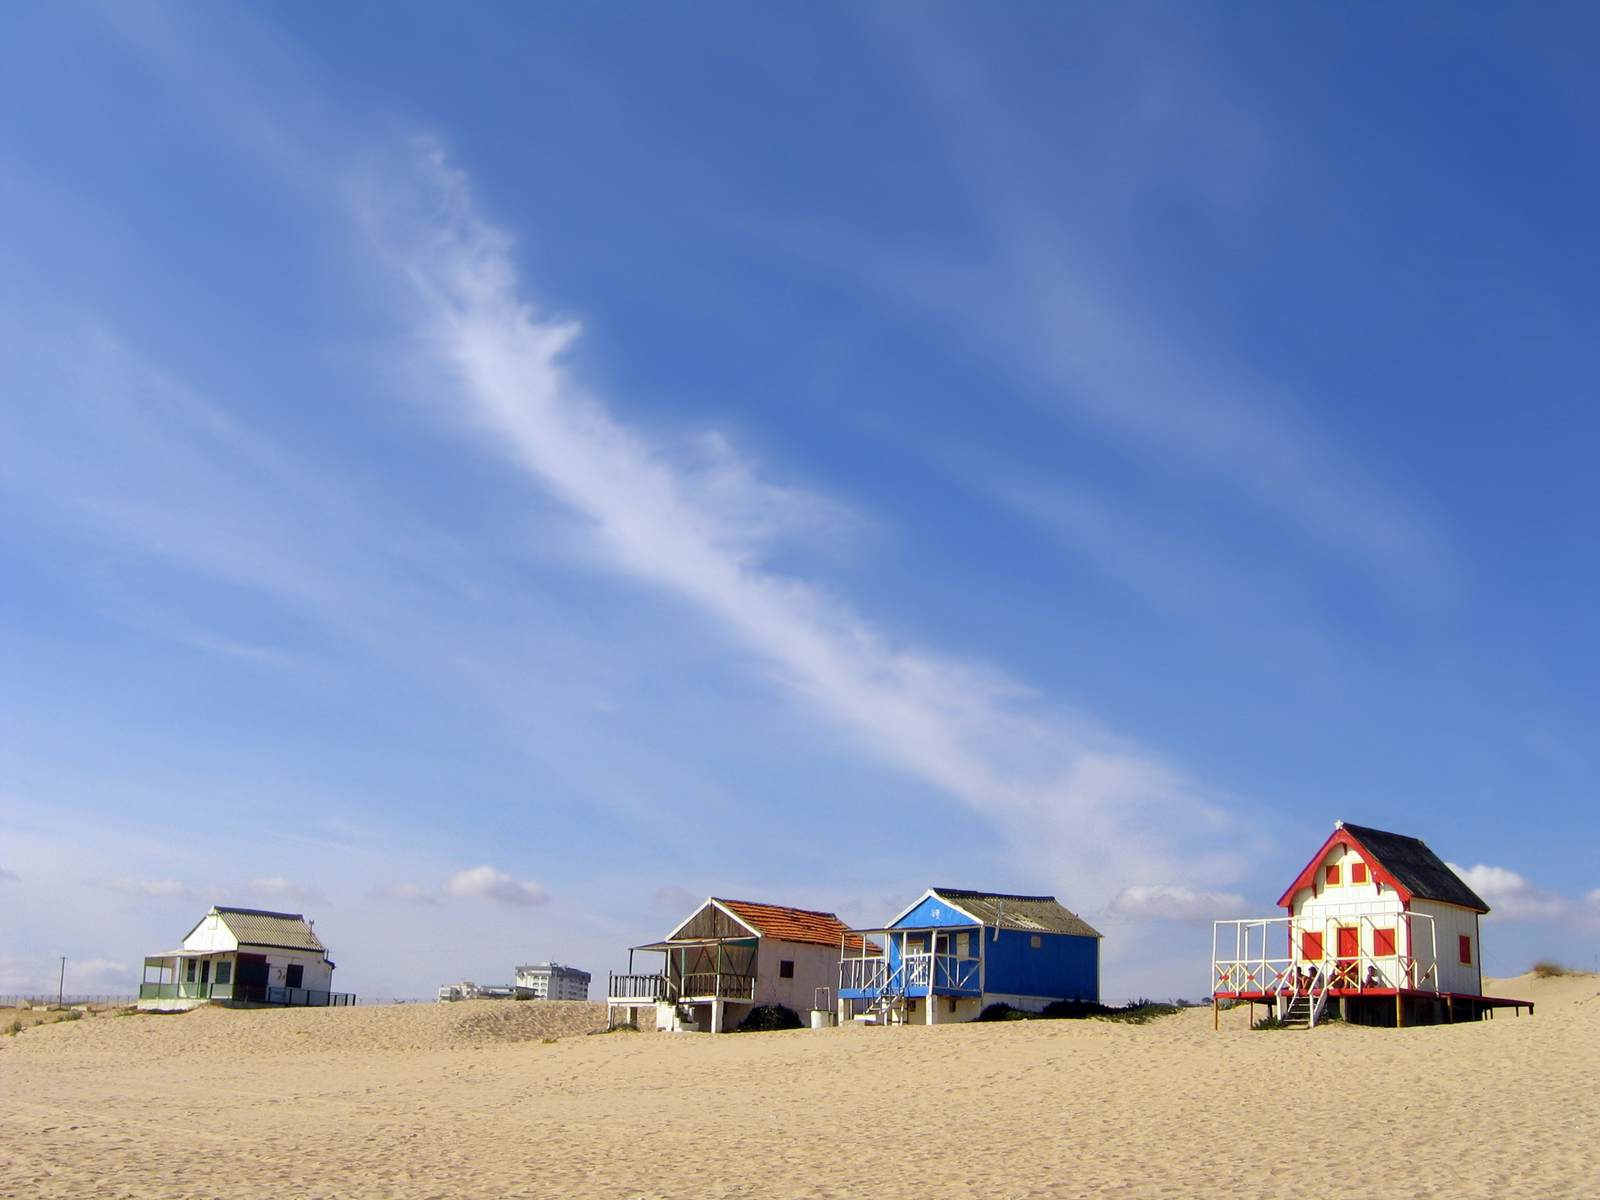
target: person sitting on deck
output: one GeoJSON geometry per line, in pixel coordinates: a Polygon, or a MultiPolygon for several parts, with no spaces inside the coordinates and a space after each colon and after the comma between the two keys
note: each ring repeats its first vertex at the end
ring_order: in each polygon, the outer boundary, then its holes
{"type": "Polygon", "coordinates": [[[1363,988],[1380,988],[1384,986],[1384,982],[1375,964],[1369,964],[1368,971],[1363,984],[1363,988]]]}

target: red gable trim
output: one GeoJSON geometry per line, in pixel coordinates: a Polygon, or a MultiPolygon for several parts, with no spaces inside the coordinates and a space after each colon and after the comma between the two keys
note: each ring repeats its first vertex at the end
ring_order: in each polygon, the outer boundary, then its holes
{"type": "Polygon", "coordinates": [[[1408,906],[1412,899],[1412,893],[1395,879],[1372,853],[1344,828],[1335,829],[1277,902],[1279,906],[1292,911],[1294,897],[1302,889],[1314,887],[1318,869],[1330,851],[1337,846],[1345,846],[1358,852],[1369,867],[1373,880],[1392,888],[1408,906]]]}

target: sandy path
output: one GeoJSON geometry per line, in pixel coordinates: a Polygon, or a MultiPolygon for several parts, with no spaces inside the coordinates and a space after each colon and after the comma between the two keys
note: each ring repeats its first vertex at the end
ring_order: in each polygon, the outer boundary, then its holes
{"type": "Polygon", "coordinates": [[[1215,1035],[1203,1010],[1137,1028],[1090,1021],[712,1036],[614,1035],[502,1042],[467,1041],[460,1005],[299,1013],[205,1011],[174,1018],[104,1018],[26,1032],[0,1049],[0,1194],[38,1196],[314,1196],[932,1197],[1189,1196],[1221,1188],[1236,1196],[1599,1196],[1600,980],[1510,982],[1502,990],[1541,1001],[1538,1017],[1399,1031],[1330,1026],[1313,1032],[1249,1032],[1238,1013],[1215,1035]]]}

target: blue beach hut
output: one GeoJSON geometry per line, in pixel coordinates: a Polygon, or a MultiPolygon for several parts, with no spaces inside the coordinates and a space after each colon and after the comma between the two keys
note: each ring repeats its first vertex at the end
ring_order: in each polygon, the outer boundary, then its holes
{"type": "Polygon", "coordinates": [[[989,1004],[1003,1002],[1023,1011],[1039,1011],[1057,1000],[1099,1001],[1099,945],[1101,934],[1051,896],[1035,896],[932,887],[883,928],[855,930],[853,944],[841,946],[838,1006],[840,1021],[858,1018],[886,1023],[940,1023],[970,1020],[989,1004]]]}

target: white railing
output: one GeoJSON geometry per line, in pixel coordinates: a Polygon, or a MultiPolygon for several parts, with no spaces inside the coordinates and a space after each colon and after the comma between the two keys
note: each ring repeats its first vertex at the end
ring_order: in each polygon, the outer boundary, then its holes
{"type": "Polygon", "coordinates": [[[1322,970],[1313,978],[1310,995],[1311,1003],[1308,1023],[1310,1027],[1314,1028],[1325,1011],[1331,975],[1327,972],[1322,970]]]}
{"type": "Polygon", "coordinates": [[[1330,990],[1357,993],[1371,989],[1439,991],[1435,925],[1432,916],[1377,907],[1352,906],[1312,919],[1293,917],[1255,918],[1214,922],[1212,971],[1213,993],[1262,996],[1311,995],[1319,1016],[1330,990]],[[1355,938],[1354,952],[1341,953],[1340,930],[1346,931],[1345,951],[1351,950],[1348,938],[1355,938]],[[1378,934],[1386,936],[1380,952],[1378,934]]]}
{"type": "Polygon", "coordinates": [[[710,998],[741,1001],[754,1000],[755,974],[739,974],[727,972],[699,972],[682,975],[679,990],[679,997],[684,1000],[710,998]]]}
{"type": "Polygon", "coordinates": [[[883,957],[843,958],[840,963],[839,988],[871,991],[875,992],[885,990],[889,976],[888,960],[883,957]]]}
{"type": "Polygon", "coordinates": [[[664,1002],[668,996],[668,983],[666,977],[660,974],[610,974],[607,990],[607,998],[611,1001],[632,1000],[650,1002],[664,1002]]]}
{"type": "Polygon", "coordinates": [[[925,992],[932,980],[933,988],[974,991],[978,990],[979,958],[949,954],[934,954],[925,951],[904,954],[892,970],[887,956],[845,958],[840,961],[839,987],[875,993],[892,992],[925,992]]]}

